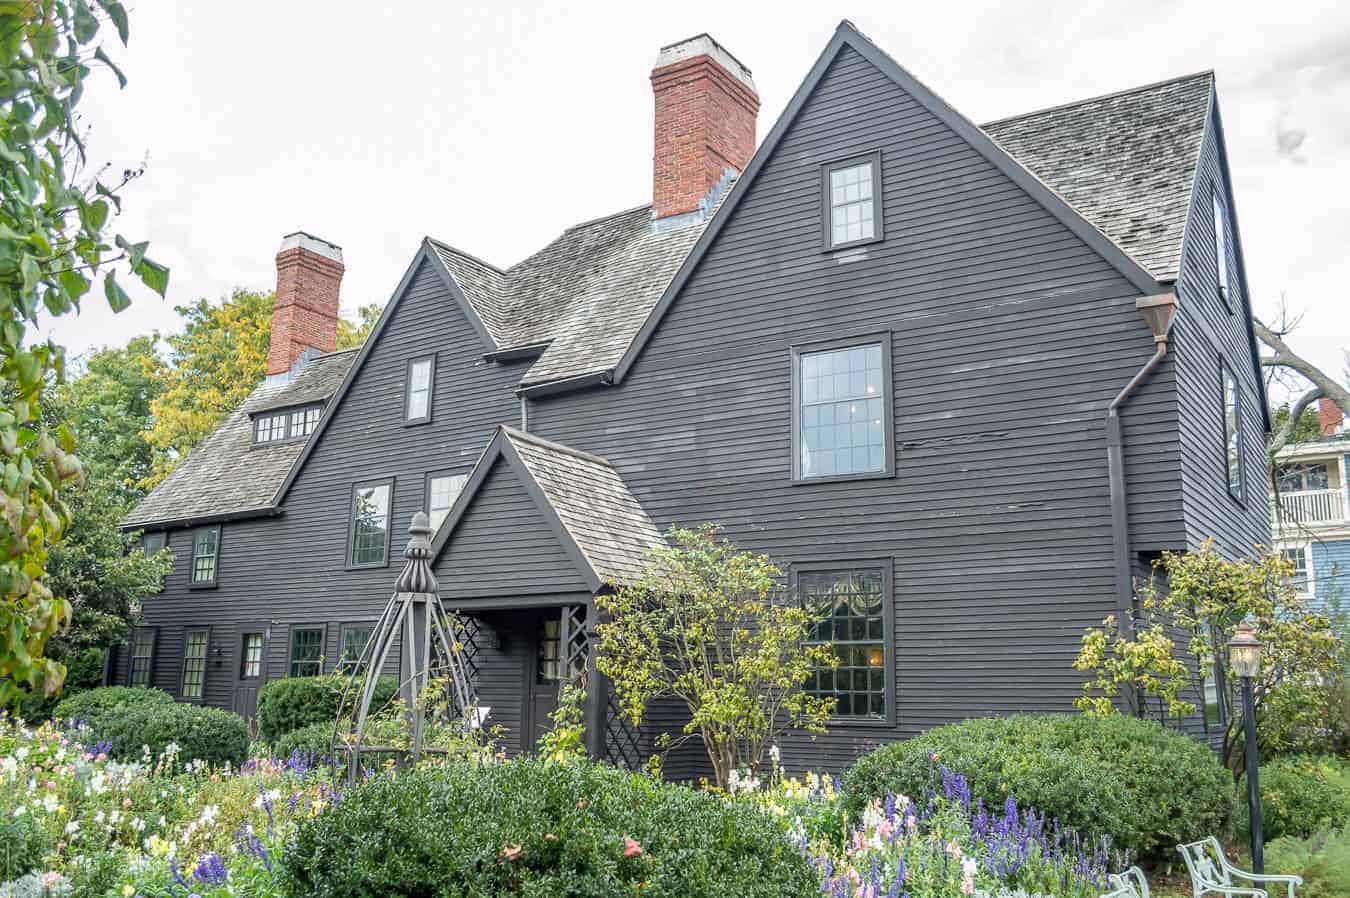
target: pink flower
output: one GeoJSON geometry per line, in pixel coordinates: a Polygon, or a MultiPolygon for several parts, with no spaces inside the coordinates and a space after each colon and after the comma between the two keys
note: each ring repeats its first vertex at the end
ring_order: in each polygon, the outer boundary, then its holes
{"type": "Polygon", "coordinates": [[[974,882],[972,878],[967,877],[962,879],[960,887],[962,893],[968,896],[973,894],[975,886],[974,882]]]}
{"type": "Polygon", "coordinates": [[[132,802],[130,798],[124,798],[122,802],[122,808],[129,808],[132,806],[132,802]]]}
{"type": "Polygon", "coordinates": [[[56,789],[56,782],[49,780],[45,784],[45,788],[51,790],[56,789]]]}
{"type": "Polygon", "coordinates": [[[503,858],[513,862],[517,860],[523,852],[523,847],[519,844],[503,846],[500,853],[503,858]]]}
{"type": "Polygon", "coordinates": [[[945,847],[946,853],[951,856],[959,860],[962,855],[962,851],[959,845],[953,839],[945,847]]]}
{"type": "Polygon", "coordinates": [[[626,834],[623,836],[624,846],[623,858],[631,858],[641,856],[643,852],[641,844],[626,834]]]}
{"type": "Polygon", "coordinates": [[[51,871],[44,874],[43,879],[44,885],[50,889],[59,883],[62,877],[60,873],[55,871],[51,871]]]}

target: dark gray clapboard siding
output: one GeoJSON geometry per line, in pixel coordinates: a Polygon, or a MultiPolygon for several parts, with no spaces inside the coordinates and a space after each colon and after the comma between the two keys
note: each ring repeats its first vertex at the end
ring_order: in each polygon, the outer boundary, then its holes
{"type": "Polygon", "coordinates": [[[495,462],[434,568],[445,599],[561,592],[586,592],[587,585],[515,472],[501,458],[495,462]]]}
{"type": "MultiPolygon", "coordinates": [[[[559,398],[532,409],[533,428],[543,436],[608,457],[660,527],[718,520],[747,548],[769,553],[778,561],[880,559],[895,577],[897,726],[845,724],[814,740],[793,735],[784,749],[789,765],[839,767],[867,747],[955,719],[1020,710],[1068,710],[1082,680],[1071,668],[1082,632],[1112,611],[1111,543],[1103,423],[1106,404],[1148,358],[1153,341],[1132,307],[1138,292],[1043,209],[862,58],[845,50],[743,200],[621,387],[559,398]],[[790,483],[790,347],[794,342],[891,331],[897,476],[890,479],[801,485],[790,483]],[[832,255],[819,252],[819,164],[879,147],[883,157],[886,241],[832,255]]],[[[1136,512],[1151,542],[1182,544],[1170,363],[1133,401],[1125,418],[1136,512]]]]}
{"type": "Polygon", "coordinates": [[[1234,202],[1227,190],[1220,161],[1221,145],[1212,114],[1202,147],[1194,194],[1191,204],[1178,287],[1181,299],[1177,323],[1178,391],[1182,411],[1179,426],[1182,454],[1187,545],[1194,547],[1211,537],[1226,555],[1248,554],[1253,546],[1270,544],[1270,523],[1265,435],[1259,405],[1264,389],[1252,368],[1241,285],[1232,249],[1235,237],[1232,228],[1234,202]],[[1245,501],[1239,502],[1228,495],[1223,424],[1223,390],[1220,368],[1221,357],[1236,376],[1240,385],[1245,501]],[[1217,190],[1227,210],[1230,304],[1226,305],[1218,290],[1217,259],[1212,222],[1211,189],[1217,190]]]}
{"type": "MultiPolygon", "coordinates": [[[[337,659],[340,623],[376,619],[388,599],[401,566],[407,526],[413,513],[423,509],[426,474],[444,471],[467,472],[498,423],[513,423],[519,412],[512,391],[521,369],[483,363],[481,341],[433,271],[419,270],[340,408],[302,472],[280,517],[223,524],[217,589],[188,589],[191,531],[176,531],[170,535],[177,562],[162,594],[145,602],[146,621],[161,628],[154,683],[178,694],[182,628],[209,625],[224,653],[209,664],[206,685],[208,703],[230,707],[237,672],[239,623],[247,621],[272,621],[267,668],[270,679],[286,675],[291,624],[327,625],[325,670],[332,670],[337,659]],[[352,485],[359,480],[394,477],[390,563],[387,567],[345,571],[352,485]],[[435,352],[437,357],[432,423],[405,427],[402,423],[403,383],[408,359],[435,352]]],[[[126,682],[126,650],[119,652],[117,682],[126,682]]]]}

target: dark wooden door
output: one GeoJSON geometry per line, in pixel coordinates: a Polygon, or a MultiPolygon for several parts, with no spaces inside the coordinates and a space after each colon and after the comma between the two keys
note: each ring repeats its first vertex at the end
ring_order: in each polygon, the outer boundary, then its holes
{"type": "Polygon", "coordinates": [[[541,615],[534,627],[532,676],[528,679],[527,705],[529,716],[529,738],[526,750],[535,748],[541,736],[549,730],[552,724],[551,715],[557,709],[561,671],[561,614],[559,610],[548,610],[541,615]]]}
{"type": "Polygon", "coordinates": [[[258,689],[265,680],[268,631],[267,624],[244,624],[240,627],[233,705],[233,711],[249,719],[256,717],[258,689]]]}

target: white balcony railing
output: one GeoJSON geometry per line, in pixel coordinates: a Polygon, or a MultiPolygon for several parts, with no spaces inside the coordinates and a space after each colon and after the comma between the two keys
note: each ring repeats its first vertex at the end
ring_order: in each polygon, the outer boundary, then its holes
{"type": "Polygon", "coordinates": [[[1276,517],[1290,523],[1308,524],[1334,523],[1347,521],[1346,494],[1343,490],[1329,490],[1312,490],[1280,493],[1279,500],[1282,513],[1276,517]]]}

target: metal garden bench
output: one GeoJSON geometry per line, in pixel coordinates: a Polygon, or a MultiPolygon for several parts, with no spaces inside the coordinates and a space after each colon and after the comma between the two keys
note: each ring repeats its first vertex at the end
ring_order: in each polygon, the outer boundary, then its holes
{"type": "Polygon", "coordinates": [[[1225,857],[1217,839],[1212,836],[1202,840],[1178,846],[1192,880],[1194,898],[1200,898],[1210,892],[1222,896],[1247,896],[1251,898],[1269,898],[1267,889],[1258,887],[1258,883],[1281,883],[1287,886],[1287,898],[1295,898],[1295,888],[1304,884],[1301,876],[1251,873],[1235,868],[1225,857]],[[1234,878],[1249,881],[1252,885],[1234,885],[1234,878]]]}
{"type": "Polygon", "coordinates": [[[1133,866],[1120,873],[1111,874],[1107,877],[1111,887],[1109,891],[1102,893],[1101,898],[1150,898],[1149,886],[1142,870],[1138,866],[1133,866]]]}

